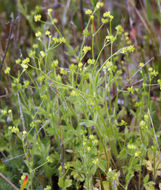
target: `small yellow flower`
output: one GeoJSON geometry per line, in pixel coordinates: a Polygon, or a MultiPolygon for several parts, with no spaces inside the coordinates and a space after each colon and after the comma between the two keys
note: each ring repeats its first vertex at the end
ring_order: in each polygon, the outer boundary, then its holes
{"type": "Polygon", "coordinates": [[[107,42],[111,42],[109,41],[114,42],[115,41],[115,37],[112,35],[108,35],[110,36],[106,36],[106,37],[107,42]]]}
{"type": "Polygon", "coordinates": [[[55,44],[59,42],[59,39],[55,37],[53,37],[52,40],[53,40],[55,44]]]}
{"type": "Polygon", "coordinates": [[[137,151],[136,153],[135,151],[135,157],[139,157],[141,153],[141,151],[137,151]]]}
{"type": "Polygon", "coordinates": [[[109,18],[111,21],[113,18],[113,17],[110,12],[111,11],[108,11],[104,13],[103,16],[105,18],[109,18]]]}
{"type": "Polygon", "coordinates": [[[149,67],[148,71],[151,72],[153,71],[153,68],[151,67],[149,67]]]}
{"type": "Polygon", "coordinates": [[[135,50],[135,49],[133,45],[130,45],[128,48],[129,53],[130,52],[134,52],[135,50]]]}
{"type": "Polygon", "coordinates": [[[123,29],[121,25],[119,25],[115,27],[116,30],[119,35],[121,35],[123,31],[123,29]]]}
{"type": "Polygon", "coordinates": [[[78,96],[79,95],[75,90],[71,90],[73,91],[69,94],[72,96],[78,96]]]}
{"type": "Polygon", "coordinates": [[[7,67],[4,72],[6,73],[4,74],[9,74],[11,69],[9,68],[11,67],[7,67]]]}
{"type": "Polygon", "coordinates": [[[132,149],[133,150],[138,148],[133,144],[129,144],[127,145],[128,149],[132,149]]]}
{"type": "Polygon", "coordinates": [[[35,23],[36,22],[41,21],[41,17],[43,16],[39,15],[35,15],[34,18],[35,23]]]}
{"type": "Polygon", "coordinates": [[[90,35],[87,29],[84,29],[83,31],[83,35],[88,36],[90,35]]]}
{"type": "Polygon", "coordinates": [[[144,66],[144,63],[140,63],[139,66],[142,67],[144,66]]]}
{"type": "Polygon", "coordinates": [[[85,12],[86,15],[91,15],[92,14],[92,10],[91,9],[87,9],[85,12]]]}
{"type": "Polygon", "coordinates": [[[89,138],[90,139],[92,140],[95,139],[94,135],[90,135],[89,138]]]}
{"type": "Polygon", "coordinates": [[[27,80],[23,82],[25,83],[24,84],[23,87],[26,88],[28,87],[30,82],[27,80]]]}
{"type": "Polygon", "coordinates": [[[97,145],[98,144],[98,140],[96,138],[93,142],[94,145],[97,145]]]}
{"type": "Polygon", "coordinates": [[[60,37],[62,38],[59,38],[59,41],[62,43],[66,43],[66,39],[64,37],[60,37]]]}
{"type": "Polygon", "coordinates": [[[34,51],[32,51],[29,53],[29,57],[31,57],[35,56],[36,52],[34,51]]]}
{"type": "Polygon", "coordinates": [[[143,128],[146,126],[145,120],[144,122],[143,119],[140,123],[140,127],[143,128]]]}
{"type": "Polygon", "coordinates": [[[133,94],[134,92],[134,88],[132,86],[127,88],[128,92],[133,94]]]}
{"type": "Polygon", "coordinates": [[[25,58],[22,62],[22,64],[26,64],[30,62],[30,58],[26,57],[28,58],[25,58]]]}
{"type": "Polygon", "coordinates": [[[42,33],[39,31],[34,35],[38,38],[41,37],[42,33]]]}
{"type": "Polygon", "coordinates": [[[87,147],[87,151],[90,151],[91,149],[91,147],[87,147]]]}
{"type": "Polygon", "coordinates": [[[9,114],[13,112],[12,111],[10,108],[8,111],[9,114]]]}
{"type": "Polygon", "coordinates": [[[53,161],[52,157],[50,156],[48,156],[47,159],[48,162],[52,163],[53,161]]]}
{"type": "Polygon", "coordinates": [[[20,64],[21,60],[19,57],[16,61],[16,64],[20,64]]]}
{"type": "Polygon", "coordinates": [[[58,63],[59,63],[57,59],[53,61],[52,66],[53,67],[58,67],[58,63]]]}
{"type": "Polygon", "coordinates": [[[18,128],[14,126],[13,128],[12,126],[11,132],[14,133],[19,133],[19,129],[18,128]]]}
{"type": "Polygon", "coordinates": [[[98,162],[99,161],[97,157],[96,159],[91,162],[96,165],[98,162]]]}
{"type": "Polygon", "coordinates": [[[6,115],[7,113],[7,111],[5,110],[1,110],[2,115],[6,115]]]}
{"type": "Polygon", "coordinates": [[[47,30],[45,33],[48,37],[51,33],[50,32],[50,31],[47,30]]]}
{"type": "Polygon", "coordinates": [[[81,62],[80,63],[79,61],[78,66],[80,69],[83,65],[83,63],[81,62]]]}
{"type": "Polygon", "coordinates": [[[23,131],[23,132],[24,137],[27,133],[26,131],[23,131]]]}
{"type": "Polygon", "coordinates": [[[63,69],[65,68],[61,68],[60,71],[60,73],[66,75],[68,73],[63,69]]]}
{"type": "Polygon", "coordinates": [[[107,17],[107,18],[111,15],[109,10],[107,13],[106,11],[103,15],[103,17],[107,17]]]}
{"type": "Polygon", "coordinates": [[[94,64],[95,63],[95,59],[88,59],[87,63],[90,64],[94,64]]]}
{"type": "Polygon", "coordinates": [[[104,6],[104,3],[102,2],[97,2],[96,7],[96,9],[98,9],[104,6]]]}
{"type": "Polygon", "coordinates": [[[101,20],[103,24],[104,24],[108,23],[108,19],[106,19],[102,18],[101,20]]]}
{"type": "Polygon", "coordinates": [[[93,19],[94,19],[94,15],[91,15],[90,18],[93,19]]]}
{"type": "Polygon", "coordinates": [[[86,145],[86,141],[84,141],[83,143],[84,147],[86,145]]]}
{"type": "Polygon", "coordinates": [[[58,21],[55,17],[52,21],[52,24],[56,24],[58,21]]]}
{"type": "Polygon", "coordinates": [[[35,49],[38,48],[38,44],[33,44],[33,48],[35,49]]]}
{"type": "Polygon", "coordinates": [[[44,57],[46,56],[46,53],[44,51],[40,51],[41,56],[44,57]]]}
{"type": "Polygon", "coordinates": [[[48,10],[48,15],[50,15],[53,10],[50,8],[48,10]]]}
{"type": "Polygon", "coordinates": [[[83,47],[83,51],[85,54],[92,49],[91,48],[90,46],[85,46],[83,47]]]}

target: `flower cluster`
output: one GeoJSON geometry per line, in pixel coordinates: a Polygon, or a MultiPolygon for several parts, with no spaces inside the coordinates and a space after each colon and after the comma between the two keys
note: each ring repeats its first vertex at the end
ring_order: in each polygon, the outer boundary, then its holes
{"type": "Polygon", "coordinates": [[[41,21],[41,15],[35,15],[34,18],[35,23],[36,22],[41,21]]]}
{"type": "Polygon", "coordinates": [[[78,96],[80,94],[74,90],[72,90],[70,94],[72,96],[78,96]]]}
{"type": "Polygon", "coordinates": [[[150,75],[156,77],[158,74],[157,70],[156,72],[152,67],[149,67],[148,71],[150,72],[150,75]]]}
{"type": "Polygon", "coordinates": [[[40,51],[41,56],[44,58],[46,55],[47,54],[43,51],[40,51]]]}
{"type": "Polygon", "coordinates": [[[63,37],[58,38],[54,37],[52,39],[54,43],[54,44],[61,43],[66,43],[66,39],[63,37]]]}
{"type": "Polygon", "coordinates": [[[87,63],[90,64],[95,64],[95,59],[88,59],[87,63]]]}
{"type": "Polygon", "coordinates": [[[108,11],[104,13],[103,16],[105,18],[112,20],[113,18],[113,17],[110,12],[111,11],[108,11]]]}
{"type": "Polygon", "coordinates": [[[21,64],[22,67],[25,71],[28,67],[28,63],[30,62],[30,58],[28,57],[24,59],[21,64]]]}
{"type": "Polygon", "coordinates": [[[97,2],[96,7],[96,9],[99,9],[104,6],[104,3],[102,2],[97,2]]]}
{"type": "Polygon", "coordinates": [[[4,70],[5,74],[9,74],[11,69],[9,68],[11,67],[6,67],[5,72],[4,70]]]}
{"type": "Polygon", "coordinates": [[[106,36],[107,43],[108,42],[114,43],[113,42],[115,41],[115,37],[113,35],[110,35],[106,36]]]}
{"type": "Polygon", "coordinates": [[[58,62],[57,58],[56,60],[53,60],[52,65],[52,67],[58,67],[59,62],[58,62]]]}
{"type": "Polygon", "coordinates": [[[84,54],[85,54],[92,49],[91,48],[90,46],[84,46],[83,49],[84,54]]]}
{"type": "Polygon", "coordinates": [[[12,126],[14,127],[10,126],[9,127],[8,129],[12,132],[10,133],[19,133],[19,131],[18,127],[12,126]]]}
{"type": "Polygon", "coordinates": [[[92,10],[91,9],[87,9],[85,12],[86,15],[92,15],[92,10]]]}
{"type": "Polygon", "coordinates": [[[28,87],[30,82],[27,80],[23,82],[25,83],[24,84],[23,87],[26,88],[28,87]]]}
{"type": "Polygon", "coordinates": [[[67,72],[64,68],[60,68],[60,73],[64,75],[68,74],[67,73],[67,72]]]}
{"type": "Polygon", "coordinates": [[[122,53],[125,54],[131,53],[135,51],[135,49],[133,45],[129,45],[131,46],[125,47],[122,49],[122,53]]]}
{"type": "Polygon", "coordinates": [[[119,25],[115,27],[116,30],[118,35],[121,35],[123,31],[123,29],[121,25],[119,25]]]}
{"type": "Polygon", "coordinates": [[[35,35],[37,38],[40,38],[42,34],[39,30],[35,35]]]}
{"type": "Polygon", "coordinates": [[[30,51],[29,55],[30,59],[31,57],[35,57],[36,53],[35,51],[30,51]]]}

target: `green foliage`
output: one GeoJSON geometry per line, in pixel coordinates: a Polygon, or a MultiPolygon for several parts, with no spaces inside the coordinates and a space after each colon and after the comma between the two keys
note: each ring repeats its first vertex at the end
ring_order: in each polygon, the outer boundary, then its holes
{"type": "MultiPolygon", "coordinates": [[[[6,67],[4,73],[12,79],[11,91],[13,95],[11,98],[14,105],[14,109],[1,109],[0,119],[3,124],[3,129],[0,140],[0,149],[3,153],[2,165],[4,174],[17,175],[18,179],[14,181],[19,187],[23,181],[18,182],[22,176],[29,175],[27,189],[51,189],[53,184],[56,183],[64,190],[70,188],[78,189],[82,186],[90,190],[94,188],[115,189],[123,188],[128,190],[134,183],[138,189],[144,188],[147,189],[154,188],[155,181],[160,174],[160,161],[158,143],[159,132],[155,130],[159,127],[157,122],[153,126],[153,112],[155,108],[151,99],[151,87],[157,85],[156,80],[158,72],[146,63],[141,63],[133,69],[129,71],[128,63],[137,55],[128,34],[120,24],[113,29],[112,24],[114,18],[112,14],[108,11],[101,13],[103,3],[91,0],[93,10],[87,9],[85,13],[88,20],[80,38],[81,44],[73,45],[73,37],[65,27],[61,30],[61,26],[58,19],[53,17],[52,9],[46,10],[45,20],[42,9],[38,7],[30,14],[20,0],[17,1],[21,13],[25,16],[34,34],[34,38],[32,46],[26,50],[27,55],[22,58],[18,58],[14,61],[18,71],[16,74],[12,74],[10,67],[6,67]],[[16,158],[8,162],[6,161],[8,157],[13,157],[22,153],[21,158],[16,158]],[[53,181],[53,176],[58,176],[58,182],[53,181]],[[142,81],[136,81],[135,76],[142,81]],[[152,179],[148,178],[152,174],[152,179]],[[146,167],[147,172],[143,171],[146,167]]],[[[78,26],[78,19],[74,22],[78,26]]],[[[147,3],[147,11],[149,6],[147,3]]]]}

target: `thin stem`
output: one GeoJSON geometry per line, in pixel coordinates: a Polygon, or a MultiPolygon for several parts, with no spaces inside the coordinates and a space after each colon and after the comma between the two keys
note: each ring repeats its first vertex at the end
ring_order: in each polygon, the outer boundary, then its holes
{"type": "Polygon", "coordinates": [[[10,186],[16,190],[19,190],[19,188],[18,188],[6,177],[1,173],[0,172],[0,177],[4,179],[10,186]]]}

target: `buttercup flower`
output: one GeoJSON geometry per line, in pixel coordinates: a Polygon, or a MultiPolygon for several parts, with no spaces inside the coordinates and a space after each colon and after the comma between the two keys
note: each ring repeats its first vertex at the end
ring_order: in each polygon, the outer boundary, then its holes
{"type": "Polygon", "coordinates": [[[34,17],[34,21],[37,22],[41,20],[41,15],[35,15],[34,17]]]}

